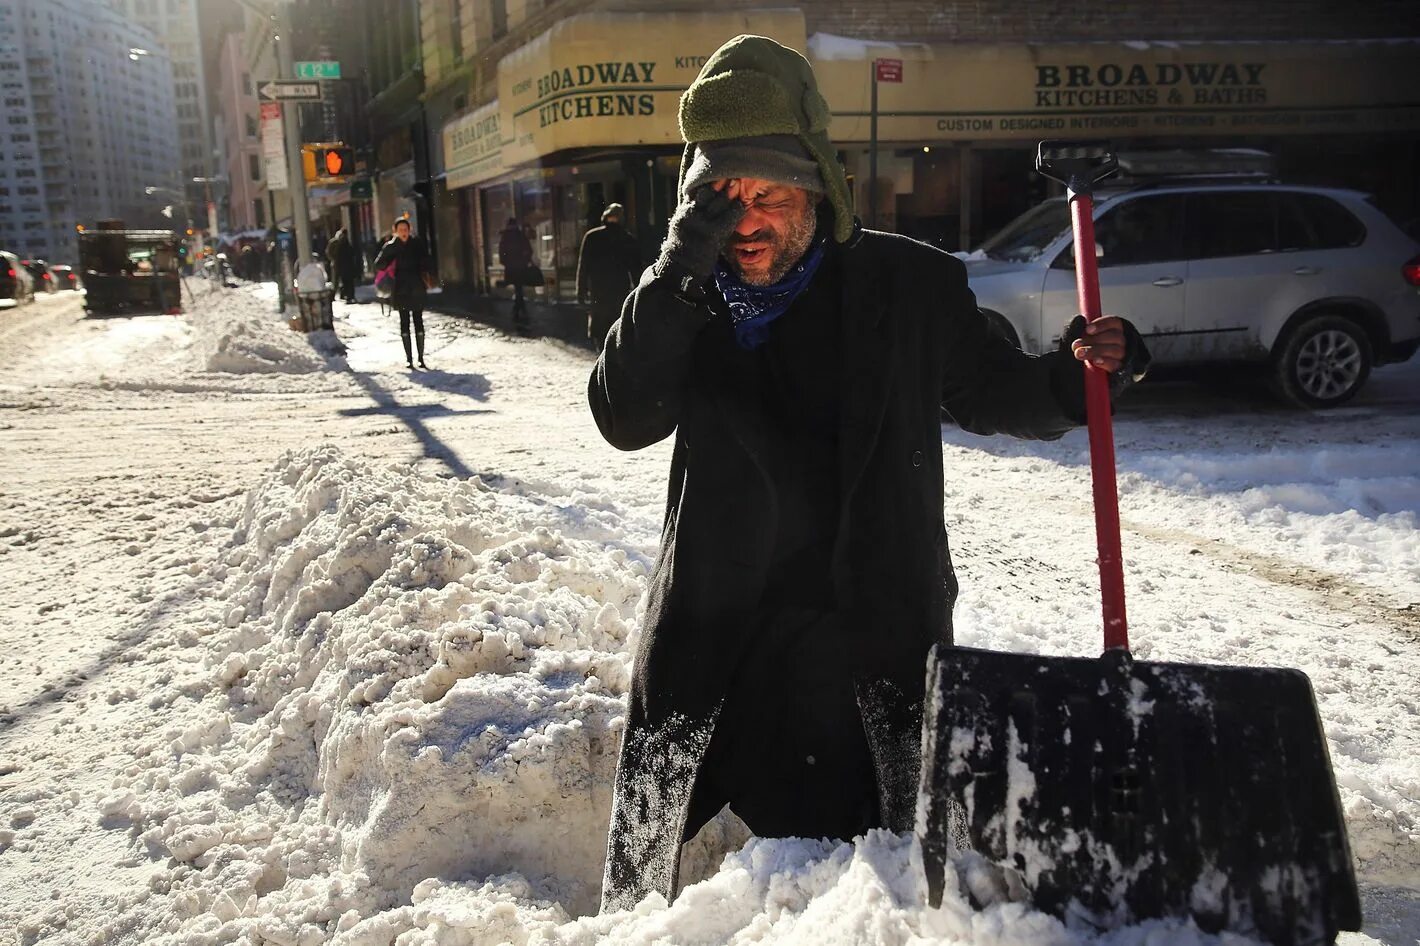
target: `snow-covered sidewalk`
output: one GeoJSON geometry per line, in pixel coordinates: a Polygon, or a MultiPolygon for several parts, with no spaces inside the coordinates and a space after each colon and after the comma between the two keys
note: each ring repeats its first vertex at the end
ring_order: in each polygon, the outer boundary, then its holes
{"type": "MultiPolygon", "coordinates": [[[[691,886],[671,905],[648,900],[631,913],[594,917],[614,766],[644,583],[659,538],[669,444],[626,455],[604,445],[584,405],[590,353],[430,315],[428,372],[407,372],[394,323],[372,305],[337,308],[342,356],[286,330],[268,293],[244,289],[202,296],[184,318],[83,319],[75,301],[48,303],[0,331],[0,647],[0,942],[397,946],[519,943],[1194,944],[1216,939],[1176,925],[1150,924],[1098,938],[1012,903],[974,912],[959,895],[930,911],[911,839],[878,833],[851,843],[749,840],[731,817],[716,823],[686,857],[691,886]]],[[[1420,482],[1420,366],[1384,368],[1357,405],[1323,415],[1295,415],[1266,403],[1198,406],[1207,393],[1174,386],[1140,390],[1117,418],[1127,570],[1136,652],[1146,658],[1299,666],[1313,677],[1364,889],[1369,932],[1342,942],[1415,943],[1420,936],[1420,482]]],[[[1050,445],[984,439],[945,429],[948,523],[963,591],[956,613],[959,643],[1042,653],[1091,654],[1098,628],[1086,446],[1082,433],[1050,445]]]]}

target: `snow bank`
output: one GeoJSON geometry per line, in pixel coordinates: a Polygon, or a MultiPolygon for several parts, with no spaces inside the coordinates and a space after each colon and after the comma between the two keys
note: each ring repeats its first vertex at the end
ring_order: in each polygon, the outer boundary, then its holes
{"type": "Polygon", "coordinates": [[[851,844],[804,840],[743,840],[728,818],[718,823],[688,860],[689,885],[672,905],[653,896],[631,911],[595,917],[616,756],[644,586],[653,549],[635,547],[617,506],[494,490],[478,480],[454,481],[356,461],[329,446],[287,454],[247,496],[207,579],[211,617],[193,663],[150,696],[153,706],[191,701],[99,804],[100,817],[169,856],[165,866],[115,914],[142,912],[159,925],[143,941],[169,945],[493,946],[503,944],[803,943],[884,946],[937,943],[1061,946],[1089,943],[1188,946],[1221,942],[1182,923],[1150,923],[1098,938],[999,897],[976,910],[949,876],[942,908],[928,909],[918,850],[911,838],[876,832],[851,844]],[[165,911],[137,905],[155,895],[171,904],[165,911]]]}
{"type": "Polygon", "coordinates": [[[539,894],[581,913],[595,908],[629,660],[625,652],[647,562],[640,556],[575,537],[555,507],[491,491],[479,483],[420,478],[347,460],[330,447],[291,456],[249,496],[217,574],[225,614],[201,673],[177,688],[203,702],[194,722],[151,747],[154,767],[118,789],[105,810],[134,819],[146,840],[191,867],[188,912],[238,926],[254,924],[266,938],[284,942],[273,915],[291,930],[405,901],[418,883],[430,877],[483,877],[518,870],[539,894]]]}
{"type": "MultiPolygon", "coordinates": [[[[194,330],[193,350],[203,371],[236,374],[258,374],[271,373],[304,374],[326,370],[327,360],[314,346],[332,333],[313,333],[309,341],[306,335],[291,331],[271,306],[244,290],[229,290],[221,293],[210,293],[190,304],[189,320],[194,330]]],[[[331,351],[330,340],[326,340],[326,351],[331,351]]]]}

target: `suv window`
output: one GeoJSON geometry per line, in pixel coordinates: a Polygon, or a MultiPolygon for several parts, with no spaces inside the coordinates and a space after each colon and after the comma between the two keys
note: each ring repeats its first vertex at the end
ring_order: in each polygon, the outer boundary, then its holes
{"type": "Polygon", "coordinates": [[[1038,258],[1045,248],[1071,226],[1071,214],[1068,203],[1062,198],[1054,198],[1036,206],[1011,222],[1005,228],[982,243],[980,248],[989,258],[1017,262],[1027,262],[1038,258]]]}
{"type": "Polygon", "coordinates": [[[1366,234],[1364,225],[1338,202],[1324,195],[1282,191],[1266,192],[1226,191],[1228,192],[1194,194],[1189,210],[1197,248],[1192,255],[1200,259],[1302,250],[1352,247],[1362,244],[1366,234]]]}
{"type": "Polygon", "coordinates": [[[1198,246],[1193,256],[1200,259],[1274,252],[1278,247],[1276,195],[1262,192],[1226,191],[1215,193],[1202,193],[1193,195],[1190,206],[1190,219],[1198,246]]]}
{"type": "Polygon", "coordinates": [[[1328,249],[1360,246],[1367,234],[1364,225],[1349,210],[1333,199],[1322,194],[1291,193],[1279,196],[1285,205],[1293,208],[1290,212],[1301,216],[1307,231],[1307,242],[1299,245],[1312,249],[1328,249]]]}
{"type": "MultiPolygon", "coordinates": [[[[1096,241],[1101,251],[1099,262],[1101,268],[1126,265],[1134,265],[1187,259],[1187,253],[1184,239],[1185,197],[1176,193],[1131,198],[1107,211],[1096,223],[1096,241]]],[[[1068,258],[1073,266],[1073,258],[1063,254],[1068,258]]]]}
{"type": "MultiPolygon", "coordinates": [[[[1186,198],[1178,193],[1130,198],[1109,208],[1096,222],[1096,243],[1099,251],[1098,266],[1102,268],[1114,266],[1143,264],[1188,259],[1188,251],[1184,236],[1186,198]]],[[[1062,249],[1051,265],[1057,269],[1074,269],[1073,241],[1062,249]]]]}

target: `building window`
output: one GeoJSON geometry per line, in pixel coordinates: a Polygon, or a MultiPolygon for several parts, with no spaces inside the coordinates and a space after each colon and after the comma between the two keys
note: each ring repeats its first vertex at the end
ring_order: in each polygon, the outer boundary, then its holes
{"type": "Polygon", "coordinates": [[[263,228],[266,226],[265,219],[265,214],[266,206],[264,201],[258,199],[252,201],[253,218],[254,226],[258,228],[263,228]]]}
{"type": "Polygon", "coordinates": [[[507,7],[506,0],[491,0],[491,38],[496,41],[505,35],[507,31],[507,7]]]}
{"type": "Polygon", "coordinates": [[[254,94],[251,77],[249,73],[243,73],[242,78],[242,85],[244,94],[250,96],[254,94]]]}
{"type": "Polygon", "coordinates": [[[464,56],[463,43],[462,14],[463,0],[451,0],[450,7],[450,30],[452,63],[458,65],[462,63],[464,56]]]}
{"type": "Polygon", "coordinates": [[[261,180],[261,159],[259,155],[249,153],[248,158],[250,177],[251,181],[258,182],[261,180]]]}
{"type": "Polygon", "coordinates": [[[249,115],[245,116],[246,137],[253,138],[257,137],[259,132],[257,120],[254,116],[249,115]]]}

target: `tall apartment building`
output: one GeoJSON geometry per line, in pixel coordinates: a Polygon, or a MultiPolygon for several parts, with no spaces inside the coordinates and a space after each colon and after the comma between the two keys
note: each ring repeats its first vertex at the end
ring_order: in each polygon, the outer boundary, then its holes
{"type": "MultiPolygon", "coordinates": [[[[206,76],[197,1],[193,0],[112,0],[113,5],[133,23],[152,31],[172,61],[177,112],[182,174],[186,181],[189,198],[196,206],[205,206],[206,185],[191,183],[194,177],[214,176],[212,125],[209,116],[206,76]]],[[[205,222],[205,211],[199,215],[205,222]]]]}
{"type": "Polygon", "coordinates": [[[260,139],[259,110],[254,80],[245,55],[243,33],[233,31],[224,39],[219,56],[217,76],[217,94],[219,150],[224,158],[221,176],[226,178],[225,197],[225,216],[227,230],[236,231],[267,227],[269,218],[268,204],[263,187],[264,173],[260,139]]]}
{"type": "Polygon", "coordinates": [[[176,206],[171,223],[158,214],[164,202],[146,194],[145,187],[175,188],[179,185],[172,64],[151,32],[131,24],[101,0],[0,0],[0,99],[4,118],[0,128],[0,246],[22,255],[72,263],[77,257],[76,225],[116,216],[137,227],[179,223],[183,208],[176,206]]]}

